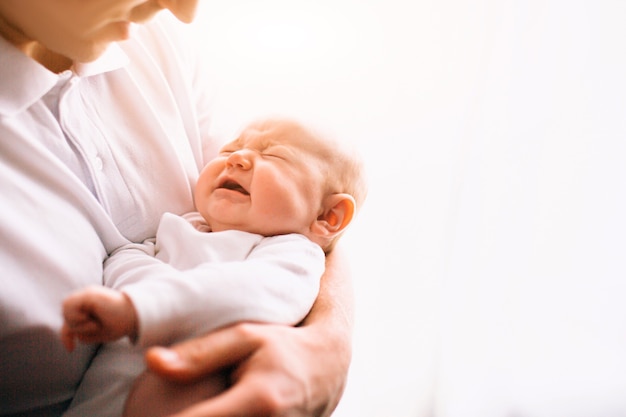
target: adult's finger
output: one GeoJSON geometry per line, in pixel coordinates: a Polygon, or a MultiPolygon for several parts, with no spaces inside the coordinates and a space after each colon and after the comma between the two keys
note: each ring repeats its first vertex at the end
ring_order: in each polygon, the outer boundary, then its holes
{"type": "MultiPolygon", "coordinates": [[[[273,410],[280,409],[280,405],[276,403],[281,400],[281,396],[268,389],[268,383],[272,383],[267,378],[263,379],[253,377],[240,379],[236,385],[215,397],[196,404],[170,417],[220,417],[233,415],[251,417],[266,417],[272,415],[273,410]]],[[[293,413],[289,415],[297,415],[293,413]]]]}
{"type": "Polygon", "coordinates": [[[261,342],[252,328],[257,325],[238,324],[209,334],[202,337],[182,342],[169,348],[157,347],[149,349],[146,355],[146,361],[149,368],[154,372],[166,378],[181,381],[192,381],[206,375],[236,364],[244,360],[250,355],[255,352],[261,342]]]}

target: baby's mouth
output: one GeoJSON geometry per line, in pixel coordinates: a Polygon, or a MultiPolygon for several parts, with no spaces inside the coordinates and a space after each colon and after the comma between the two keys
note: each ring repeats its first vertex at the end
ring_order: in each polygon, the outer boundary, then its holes
{"type": "Polygon", "coordinates": [[[249,195],[249,193],[245,188],[235,181],[228,179],[227,179],[219,185],[218,189],[221,188],[230,190],[238,192],[244,195],[249,195]]]}

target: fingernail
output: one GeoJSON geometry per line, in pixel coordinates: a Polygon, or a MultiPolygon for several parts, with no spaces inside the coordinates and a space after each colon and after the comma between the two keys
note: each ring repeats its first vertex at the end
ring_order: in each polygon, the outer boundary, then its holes
{"type": "Polygon", "coordinates": [[[161,361],[166,363],[171,366],[176,365],[182,365],[183,361],[180,355],[175,351],[170,349],[164,348],[155,348],[154,350],[158,356],[161,361]]]}

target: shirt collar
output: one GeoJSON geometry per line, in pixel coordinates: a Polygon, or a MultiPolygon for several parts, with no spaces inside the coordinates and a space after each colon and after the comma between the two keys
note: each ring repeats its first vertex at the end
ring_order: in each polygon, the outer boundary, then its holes
{"type": "MultiPolygon", "coordinates": [[[[0,36],[0,115],[15,115],[32,105],[48,92],[58,81],[59,75],[52,72],[23,53],[6,40],[0,36]]],[[[90,63],[76,64],[72,70],[80,77],[87,77],[111,71],[125,66],[129,61],[127,56],[117,44],[113,44],[96,60],[90,63]]]]}

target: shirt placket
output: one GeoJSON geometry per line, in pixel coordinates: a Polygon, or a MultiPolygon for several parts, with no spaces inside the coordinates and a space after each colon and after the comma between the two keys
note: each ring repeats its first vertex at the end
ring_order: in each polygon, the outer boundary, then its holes
{"type": "Polygon", "coordinates": [[[81,81],[80,77],[73,76],[62,89],[59,99],[59,123],[69,145],[75,153],[83,168],[83,181],[107,212],[109,211],[107,200],[104,194],[102,185],[104,165],[103,155],[98,146],[99,140],[103,135],[98,123],[93,120],[80,95],[80,85],[81,81]]]}

